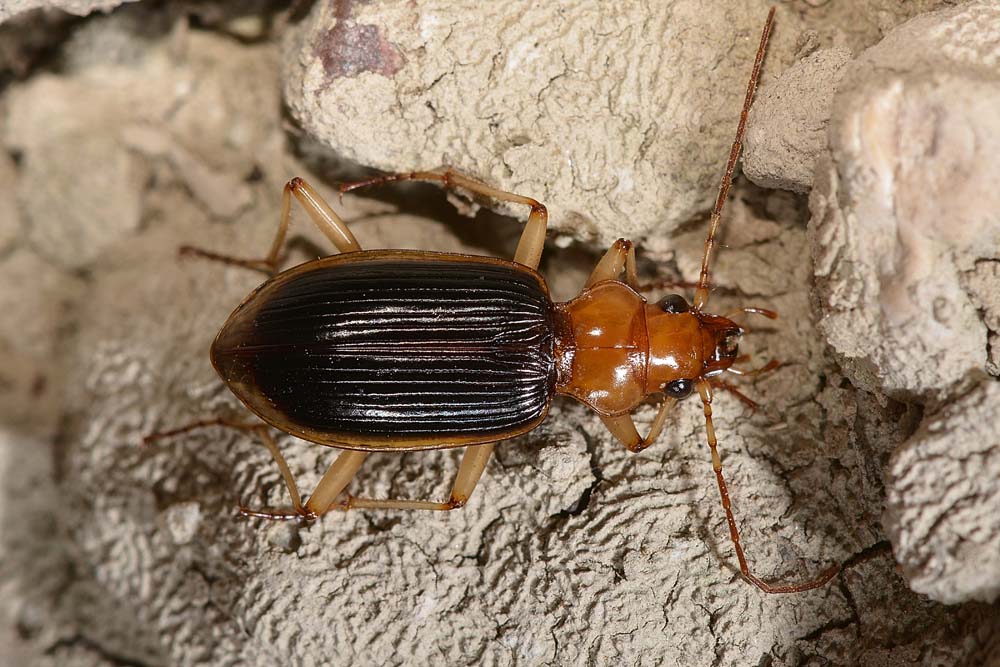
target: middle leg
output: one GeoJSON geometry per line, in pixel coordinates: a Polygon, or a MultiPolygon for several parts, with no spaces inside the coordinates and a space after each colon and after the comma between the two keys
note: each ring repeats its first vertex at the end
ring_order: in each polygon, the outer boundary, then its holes
{"type": "Polygon", "coordinates": [[[241,259],[191,246],[181,246],[181,254],[197,256],[262,272],[270,276],[277,272],[290,223],[291,201],[293,196],[308,214],[314,223],[331,241],[341,253],[360,251],[361,247],[343,219],[335,212],[311,185],[302,178],[297,177],[290,180],[284,187],[280,220],[277,232],[267,255],[260,259],[241,259]]]}
{"type": "Polygon", "coordinates": [[[472,193],[502,201],[530,206],[529,217],[521,236],[514,257],[514,261],[534,269],[538,268],[545,240],[548,216],[546,207],[535,199],[497,189],[459,174],[453,170],[449,169],[440,172],[430,171],[417,171],[399,174],[390,174],[352,183],[346,183],[340,186],[341,194],[361,188],[390,182],[409,181],[423,181],[440,182],[447,188],[460,187],[472,193]]]}
{"type": "Polygon", "coordinates": [[[585,284],[586,289],[599,282],[607,280],[617,280],[624,269],[626,285],[638,291],[639,285],[638,281],[634,245],[631,241],[624,239],[618,239],[605,254],[595,267],[585,284]]]}
{"type": "Polygon", "coordinates": [[[495,443],[468,446],[464,454],[448,501],[444,502],[398,499],[373,499],[348,497],[347,501],[342,505],[343,509],[365,508],[370,509],[410,509],[446,511],[459,508],[465,505],[471,496],[482,475],[495,447],[495,443]]]}

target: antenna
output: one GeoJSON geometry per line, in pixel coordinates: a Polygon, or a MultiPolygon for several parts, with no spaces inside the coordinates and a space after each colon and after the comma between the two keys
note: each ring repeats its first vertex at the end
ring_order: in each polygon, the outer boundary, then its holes
{"type": "Polygon", "coordinates": [[[716,237],[721,224],[721,213],[728,196],[736,163],[740,154],[749,110],[753,100],[759,73],[770,34],[776,7],[772,7],[768,14],[748,84],[744,103],[735,137],[716,201],[712,213],[709,233],[705,246],[700,275],[694,298],[693,306],[695,311],[702,311],[709,298],[709,269],[712,251],[717,242],[716,237]]]}

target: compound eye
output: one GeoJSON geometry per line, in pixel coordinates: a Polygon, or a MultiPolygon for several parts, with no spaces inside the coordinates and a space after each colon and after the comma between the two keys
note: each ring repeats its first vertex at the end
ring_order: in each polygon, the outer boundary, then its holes
{"type": "Polygon", "coordinates": [[[681,379],[666,384],[664,387],[664,391],[667,396],[676,399],[681,399],[685,398],[691,394],[695,384],[691,380],[681,379]]]}
{"type": "Polygon", "coordinates": [[[671,294],[663,297],[658,303],[658,304],[664,312],[674,314],[688,312],[690,307],[686,300],[680,294],[671,294]]]}

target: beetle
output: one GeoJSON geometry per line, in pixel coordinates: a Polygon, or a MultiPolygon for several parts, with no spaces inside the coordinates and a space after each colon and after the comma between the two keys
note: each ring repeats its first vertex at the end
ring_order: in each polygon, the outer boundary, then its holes
{"type": "MultiPolygon", "coordinates": [[[[271,277],[242,301],[223,326],[211,347],[211,362],[230,389],[263,423],[247,424],[223,419],[205,420],[148,436],[147,441],[214,424],[254,432],[273,454],[292,498],[292,512],[240,509],[247,516],[312,520],[333,508],[452,510],[463,506],[471,496],[498,442],[529,432],[543,420],[556,393],[573,397],[595,411],[611,433],[634,453],[654,443],[675,403],[696,391],[702,402],[713,466],[741,573],[750,582],[768,593],[798,592],[822,586],[839,571],[838,565],[803,583],[772,586],[749,571],[723,476],[712,417],[713,387],[726,386],[717,376],[734,369],[742,328],[730,319],[705,312],[709,297],[709,267],[774,15],[771,8],[761,36],[735,138],[713,211],[693,301],[673,293],[651,304],[639,293],[634,244],[620,238],[596,265],[579,296],[566,303],[553,303],[538,267],[546,235],[547,209],[535,199],[499,190],[449,170],[387,175],[340,186],[341,193],[389,181],[430,181],[508,203],[526,205],[531,210],[512,261],[488,257],[403,250],[362,250],[348,226],[306,181],[294,177],[284,188],[280,225],[267,257],[248,261],[186,246],[181,251],[263,271],[271,277]],[[335,504],[370,452],[435,449],[466,447],[448,501],[352,498],[335,504]],[[343,450],[304,504],[289,469],[268,430],[270,426],[312,442],[343,450]],[[278,273],[278,260],[287,235],[293,198],[340,252],[278,273]],[[648,397],[664,396],[647,435],[641,437],[630,413],[648,397]]],[[[776,316],[763,308],[744,311],[776,316]]]]}

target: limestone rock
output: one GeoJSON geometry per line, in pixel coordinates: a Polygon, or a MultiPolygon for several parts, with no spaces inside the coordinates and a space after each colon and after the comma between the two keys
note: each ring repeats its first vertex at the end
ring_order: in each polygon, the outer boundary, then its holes
{"type": "Polygon", "coordinates": [[[806,193],[811,189],[817,158],[826,150],[827,128],[834,93],[850,57],[850,50],[840,47],[816,51],[792,66],[770,85],[759,89],[749,119],[742,161],[743,173],[760,186],[806,193]]]}
{"type": "Polygon", "coordinates": [[[996,419],[1000,409],[1000,382],[985,381],[974,390],[926,418],[921,427],[894,455],[887,473],[888,504],[885,521],[895,554],[911,587],[933,599],[952,604],[969,600],[992,601],[1000,597],[1000,489],[996,483],[1000,476],[1000,436],[997,432],[996,419]]]}
{"type": "MultiPolygon", "coordinates": [[[[1000,170],[1000,86],[1000,7],[994,3],[973,3],[913,19],[850,64],[840,84],[829,129],[830,150],[817,169],[816,186],[811,196],[813,253],[822,332],[841,356],[853,380],[862,386],[877,387],[899,398],[943,396],[964,379],[987,366],[987,329],[963,283],[963,274],[972,270],[977,261],[1000,258],[1000,194],[993,175],[1000,170]]],[[[992,281],[991,292],[1000,291],[1000,282],[992,281]]]]}
{"type": "MultiPolygon", "coordinates": [[[[534,197],[549,206],[553,228],[607,244],[622,236],[640,240],[654,231],[661,236],[708,208],[725,163],[766,12],[765,4],[670,2],[578,5],[570,10],[558,3],[523,5],[489,3],[465,6],[443,1],[415,4],[401,0],[381,3],[318,3],[287,44],[284,69],[286,101],[307,132],[354,161],[387,171],[405,171],[449,165],[503,189],[534,197]]],[[[526,211],[504,207],[523,219],[526,211]]]]}

